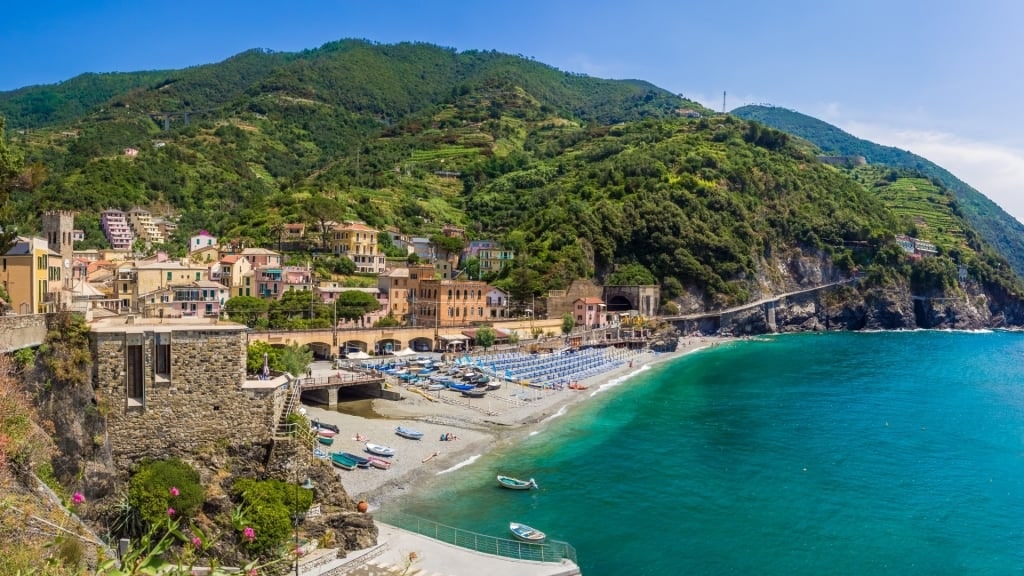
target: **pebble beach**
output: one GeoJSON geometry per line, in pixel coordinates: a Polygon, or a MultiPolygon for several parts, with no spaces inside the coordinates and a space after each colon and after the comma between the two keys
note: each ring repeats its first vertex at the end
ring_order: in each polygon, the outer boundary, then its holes
{"type": "Polygon", "coordinates": [[[358,416],[309,405],[304,406],[308,419],[337,425],[340,430],[331,447],[324,447],[326,452],[350,452],[363,455],[366,441],[388,446],[396,450],[389,469],[336,470],[350,498],[368,501],[372,510],[391,495],[414,487],[419,479],[429,477],[478,455],[482,455],[500,443],[510,442],[527,432],[527,427],[589,398],[605,384],[639,370],[645,365],[668,360],[720,342],[721,337],[682,338],[676,351],[670,353],[632,352],[623,357],[624,362],[617,368],[579,382],[587,389],[537,389],[510,383],[482,398],[462,398],[449,391],[428,392],[391,383],[391,389],[401,391],[403,398],[397,401],[381,399],[356,401],[370,404],[371,417],[358,416]],[[424,433],[422,439],[413,441],[399,436],[394,432],[399,425],[424,433]],[[441,438],[447,434],[456,438],[446,441],[441,438]]]}

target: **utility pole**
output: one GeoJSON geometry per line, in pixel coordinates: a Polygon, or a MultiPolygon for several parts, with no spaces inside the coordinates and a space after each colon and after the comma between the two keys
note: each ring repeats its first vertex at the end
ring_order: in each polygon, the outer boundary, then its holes
{"type": "Polygon", "coordinates": [[[723,91],[723,96],[722,113],[725,114],[726,112],[726,91],[723,91]]]}

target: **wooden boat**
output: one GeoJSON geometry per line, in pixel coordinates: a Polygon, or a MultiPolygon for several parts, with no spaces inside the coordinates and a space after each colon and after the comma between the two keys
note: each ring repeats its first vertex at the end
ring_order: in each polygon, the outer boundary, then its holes
{"type": "Polygon", "coordinates": [[[365,445],[365,450],[370,453],[375,455],[387,457],[391,457],[395,455],[395,450],[389,447],[368,442],[365,445]]]}
{"type": "Polygon", "coordinates": [[[398,426],[395,431],[397,435],[409,439],[419,440],[423,438],[423,433],[416,430],[398,426]]]}
{"type": "Polygon", "coordinates": [[[462,390],[461,393],[464,396],[474,398],[480,398],[484,396],[487,392],[486,388],[475,388],[468,390],[462,390]]]}
{"type": "Polygon", "coordinates": [[[347,470],[352,470],[356,468],[356,462],[339,453],[331,453],[330,458],[334,466],[347,470]]]}
{"type": "Polygon", "coordinates": [[[340,431],[339,427],[335,425],[327,423],[322,423],[317,420],[313,420],[312,427],[316,428],[330,431],[336,434],[340,431]]]}
{"type": "Polygon", "coordinates": [[[388,469],[391,465],[391,461],[386,459],[374,456],[368,456],[367,459],[372,467],[384,470],[388,469]]]}
{"type": "Polygon", "coordinates": [[[528,542],[541,543],[546,539],[546,534],[529,526],[515,522],[511,522],[509,527],[514,537],[520,540],[528,542]]]}
{"type": "Polygon", "coordinates": [[[310,431],[314,433],[319,437],[329,438],[333,438],[337,433],[337,432],[327,429],[323,428],[319,428],[313,427],[310,431]]]}
{"type": "Polygon", "coordinates": [[[501,487],[514,490],[528,490],[532,488],[539,488],[534,479],[532,477],[529,481],[525,481],[514,478],[501,475],[497,475],[497,481],[501,487]]]}
{"type": "Polygon", "coordinates": [[[323,445],[328,446],[332,445],[334,441],[334,437],[317,436],[317,442],[323,445]]]}
{"type": "Polygon", "coordinates": [[[370,459],[351,453],[345,452],[341,452],[340,454],[345,457],[355,462],[357,467],[362,468],[369,468],[370,464],[370,459]]]}

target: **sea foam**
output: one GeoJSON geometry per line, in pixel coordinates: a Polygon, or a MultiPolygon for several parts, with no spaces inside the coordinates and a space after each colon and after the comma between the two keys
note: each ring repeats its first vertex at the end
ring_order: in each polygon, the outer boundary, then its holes
{"type": "Polygon", "coordinates": [[[474,462],[482,456],[480,454],[476,454],[463,461],[456,464],[451,467],[441,471],[437,472],[437,475],[445,474],[459,469],[472,464],[474,462]]]}

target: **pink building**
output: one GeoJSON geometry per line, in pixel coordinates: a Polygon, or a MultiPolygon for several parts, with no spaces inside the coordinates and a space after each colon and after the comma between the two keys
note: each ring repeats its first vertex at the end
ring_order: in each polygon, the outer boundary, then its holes
{"type": "Polygon", "coordinates": [[[365,315],[358,319],[350,320],[337,318],[337,327],[350,328],[362,326],[371,327],[379,320],[387,317],[391,310],[388,290],[377,288],[344,287],[336,286],[322,286],[315,289],[315,292],[323,303],[329,306],[334,306],[340,293],[348,291],[357,291],[372,294],[381,306],[380,310],[365,315]]]}
{"type": "Polygon", "coordinates": [[[285,292],[293,290],[310,290],[312,282],[311,272],[309,268],[292,266],[265,266],[254,271],[258,297],[279,300],[285,292]]]}
{"type": "Polygon", "coordinates": [[[606,327],[608,323],[607,321],[606,306],[602,299],[593,297],[575,299],[573,307],[575,322],[577,326],[588,329],[597,329],[606,327]]]}

